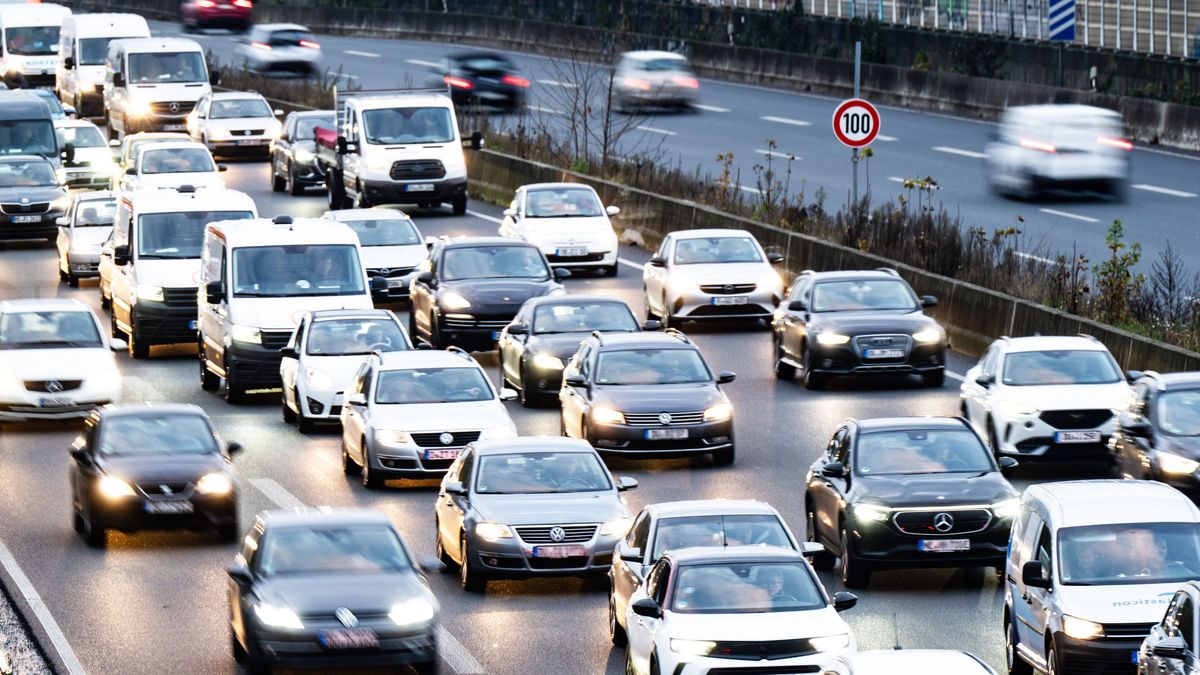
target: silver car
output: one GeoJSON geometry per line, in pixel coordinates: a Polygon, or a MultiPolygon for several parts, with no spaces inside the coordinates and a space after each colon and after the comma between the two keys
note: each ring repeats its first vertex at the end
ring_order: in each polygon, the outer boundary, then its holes
{"type": "Polygon", "coordinates": [[[112,233],[117,201],[110,191],[97,191],[78,194],[66,215],[58,219],[59,230],[56,241],[58,260],[58,271],[60,279],[72,287],[78,287],[81,279],[98,277],[101,247],[112,233]]]}
{"type": "Polygon", "coordinates": [[[687,111],[696,101],[699,90],[698,80],[690,70],[686,59],[678,54],[662,51],[635,51],[622,54],[616,68],[613,84],[615,104],[619,111],[647,107],[674,108],[687,111]]]}
{"type": "Polygon", "coordinates": [[[459,566],[461,587],[470,592],[483,592],[489,579],[552,575],[583,576],[607,574],[616,544],[632,523],[632,513],[619,493],[637,487],[637,481],[626,476],[615,480],[588,442],[560,437],[522,437],[517,439],[478,442],[466,447],[448,471],[440,487],[435,516],[437,554],[445,564],[459,566]]]}

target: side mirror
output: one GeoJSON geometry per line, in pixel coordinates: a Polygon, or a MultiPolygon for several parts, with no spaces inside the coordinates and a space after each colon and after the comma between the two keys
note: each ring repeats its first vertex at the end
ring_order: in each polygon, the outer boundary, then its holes
{"type": "Polygon", "coordinates": [[[770,252],[767,254],[767,258],[770,264],[774,265],[782,263],[785,259],[783,255],[777,252],[770,252]]]}
{"type": "Polygon", "coordinates": [[[723,371],[719,373],[717,381],[718,384],[725,384],[732,383],[736,378],[736,373],[729,371],[723,371]]]}
{"type": "Polygon", "coordinates": [[[654,599],[646,597],[647,598],[641,598],[631,604],[631,608],[634,614],[645,617],[654,618],[660,618],[662,614],[661,608],[654,599]]]}
{"type": "Polygon", "coordinates": [[[56,219],[56,224],[60,227],[68,227],[70,224],[70,220],[67,216],[63,216],[56,219]]]}
{"type": "Polygon", "coordinates": [[[846,475],[845,465],[839,462],[832,462],[824,467],[821,472],[823,476],[833,478],[844,478],[846,475]]]}
{"type": "Polygon", "coordinates": [[[839,612],[852,608],[857,605],[858,597],[852,593],[843,591],[835,593],[833,600],[834,609],[839,612]]]}
{"type": "Polygon", "coordinates": [[[508,388],[501,388],[499,392],[499,399],[502,401],[508,401],[515,400],[519,397],[515,390],[508,388]]]}
{"type": "Polygon", "coordinates": [[[1128,424],[1122,426],[1122,430],[1127,436],[1148,439],[1153,438],[1153,426],[1145,421],[1129,422],[1128,424]]]}
{"type": "Polygon", "coordinates": [[[73,164],[75,160],[75,147],[73,143],[65,143],[62,153],[62,157],[66,164],[73,164]]]}
{"type": "Polygon", "coordinates": [[[279,109],[273,109],[273,114],[278,117],[278,116],[282,116],[285,114],[283,110],[279,109]]]}
{"type": "Polygon", "coordinates": [[[1176,636],[1174,637],[1165,637],[1151,648],[1151,653],[1155,656],[1166,659],[1181,660],[1186,658],[1187,650],[1187,646],[1183,637],[1176,636]]]}
{"type": "Polygon", "coordinates": [[[434,348],[432,344],[427,341],[423,339],[418,339],[415,346],[419,350],[433,350],[434,348]]]}
{"type": "Polygon", "coordinates": [[[570,277],[573,275],[569,269],[559,267],[554,269],[554,278],[557,280],[562,280],[570,277]]]}
{"type": "Polygon", "coordinates": [[[646,320],[642,325],[642,331],[657,331],[662,329],[662,325],[660,321],[656,320],[646,320]]]}
{"type": "Polygon", "coordinates": [[[1127,382],[1134,383],[1143,376],[1143,371],[1130,370],[1125,373],[1127,382]]]}
{"type": "Polygon", "coordinates": [[[620,208],[611,204],[610,206],[606,207],[606,214],[611,217],[616,216],[620,213],[620,208]]]}
{"type": "Polygon", "coordinates": [[[370,278],[370,291],[375,294],[387,293],[388,289],[388,282],[386,278],[381,276],[374,276],[370,278]]]}
{"type": "Polygon", "coordinates": [[[117,88],[122,88],[126,86],[126,81],[123,73],[119,72],[115,72],[112,78],[113,86],[117,88]]]}
{"type": "Polygon", "coordinates": [[[617,487],[618,491],[628,491],[637,488],[639,484],[637,480],[631,477],[625,476],[621,476],[618,480],[617,487]]]}
{"type": "Polygon", "coordinates": [[[234,563],[227,568],[227,575],[239,586],[245,586],[252,583],[252,576],[247,566],[242,563],[234,563]]]}
{"type": "Polygon", "coordinates": [[[525,335],[529,332],[527,327],[521,324],[512,324],[507,327],[507,333],[510,335],[525,335]]]}
{"type": "Polygon", "coordinates": [[[226,445],[226,450],[228,454],[232,455],[237,454],[243,451],[244,447],[239,443],[235,442],[231,442],[226,445]]]}
{"type": "Polygon", "coordinates": [[[75,61],[74,57],[70,56],[66,56],[63,60],[63,64],[65,68],[75,68],[75,61]]]}
{"type": "Polygon", "coordinates": [[[435,276],[432,272],[424,272],[416,277],[416,281],[424,284],[432,288],[436,288],[437,284],[437,280],[435,276]]]}
{"type": "Polygon", "coordinates": [[[818,554],[825,552],[825,547],[821,544],[816,542],[806,541],[801,543],[801,551],[803,556],[810,558],[818,554]]]}
{"type": "Polygon", "coordinates": [[[205,288],[206,292],[206,300],[208,304],[219,304],[224,298],[224,290],[220,281],[219,280],[209,281],[205,288]]]}
{"type": "Polygon", "coordinates": [[[978,385],[986,388],[991,386],[995,380],[994,376],[987,374],[982,374],[976,377],[975,382],[978,385]]]}
{"type": "Polygon", "coordinates": [[[127,265],[130,261],[130,249],[128,245],[115,245],[113,248],[113,261],[115,265],[120,266],[127,265]]]}
{"type": "Polygon", "coordinates": [[[936,296],[926,295],[921,298],[921,303],[924,308],[930,308],[935,307],[939,304],[936,296]]]}
{"type": "Polygon", "coordinates": [[[798,312],[803,312],[807,311],[806,303],[802,300],[795,300],[788,303],[787,308],[789,311],[798,312]]]}
{"type": "Polygon", "coordinates": [[[298,359],[299,357],[298,351],[293,347],[284,347],[279,350],[282,357],[285,358],[298,359]]]}
{"type": "Polygon", "coordinates": [[[1018,460],[1009,456],[1002,456],[997,460],[1000,470],[1003,472],[1012,472],[1019,464],[1018,460]]]}
{"type": "Polygon", "coordinates": [[[218,172],[225,172],[229,169],[228,168],[225,164],[218,164],[217,167],[218,172]]]}
{"type": "Polygon", "coordinates": [[[359,391],[354,393],[351,393],[347,399],[347,404],[351,406],[365,406],[367,403],[365,395],[359,391]]]}
{"type": "Polygon", "coordinates": [[[439,238],[432,236],[426,236],[424,239],[424,243],[427,249],[431,249],[437,242],[439,238]]]}
{"type": "Polygon", "coordinates": [[[483,134],[479,130],[472,133],[470,140],[470,149],[475,150],[479,150],[484,147],[483,134]]]}
{"type": "Polygon", "coordinates": [[[578,374],[572,374],[564,378],[564,382],[567,386],[574,387],[583,387],[587,386],[587,382],[583,376],[578,374]]]}
{"type": "Polygon", "coordinates": [[[463,496],[467,495],[467,490],[464,484],[460,481],[451,481],[444,486],[444,491],[448,494],[463,496]]]}
{"type": "Polygon", "coordinates": [[[114,338],[110,340],[110,349],[115,352],[125,351],[128,347],[128,343],[123,339],[118,338],[114,338]]]}
{"type": "Polygon", "coordinates": [[[660,256],[653,256],[648,262],[648,264],[654,267],[666,267],[666,259],[660,256]]]}
{"type": "Polygon", "coordinates": [[[337,154],[343,155],[347,153],[348,144],[344,136],[338,136],[336,140],[336,150],[337,154]]]}
{"type": "Polygon", "coordinates": [[[121,145],[121,139],[112,139],[108,141],[108,146],[114,148],[119,148],[121,145]]]}
{"type": "Polygon", "coordinates": [[[515,217],[517,213],[516,209],[512,208],[508,208],[503,211],[503,215],[510,218],[515,217]]]}
{"type": "Polygon", "coordinates": [[[77,109],[73,106],[69,104],[63,104],[62,106],[66,115],[71,118],[77,118],[78,114],[77,109]]]}
{"type": "Polygon", "coordinates": [[[1049,589],[1052,587],[1051,580],[1042,575],[1042,566],[1040,562],[1036,561],[1028,561],[1022,567],[1021,573],[1022,577],[1022,583],[1028,587],[1049,589]]]}
{"type": "Polygon", "coordinates": [[[83,463],[89,462],[89,457],[85,449],[86,448],[73,446],[69,451],[70,457],[78,462],[83,463]]]}
{"type": "Polygon", "coordinates": [[[618,557],[622,560],[627,562],[640,563],[642,560],[642,548],[629,546],[625,541],[621,541],[618,545],[618,557]]]}
{"type": "Polygon", "coordinates": [[[212,68],[209,72],[209,80],[211,85],[216,86],[220,84],[221,79],[221,75],[220,71],[212,68]]]}

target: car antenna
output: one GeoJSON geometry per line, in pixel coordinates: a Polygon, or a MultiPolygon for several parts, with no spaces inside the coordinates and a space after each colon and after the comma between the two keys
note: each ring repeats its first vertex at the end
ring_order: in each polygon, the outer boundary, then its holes
{"type": "Polygon", "coordinates": [[[902,650],[903,648],[900,643],[899,633],[898,628],[898,620],[897,616],[894,611],[892,617],[893,622],[894,642],[893,650],[902,650]]]}

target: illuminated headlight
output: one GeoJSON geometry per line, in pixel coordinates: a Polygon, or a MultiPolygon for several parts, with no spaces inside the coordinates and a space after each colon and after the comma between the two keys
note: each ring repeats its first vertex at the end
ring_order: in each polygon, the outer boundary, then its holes
{"type": "Polygon", "coordinates": [[[557,286],[546,295],[549,297],[557,297],[567,295],[567,290],[561,286],[557,286]]]}
{"type": "Polygon", "coordinates": [[[213,129],[211,128],[206,130],[207,131],[206,135],[209,140],[216,140],[221,141],[230,140],[232,137],[229,130],[221,129],[213,129]]]}
{"type": "Polygon", "coordinates": [[[7,74],[12,75],[17,75],[22,73],[21,64],[20,62],[14,60],[14,61],[7,64],[6,70],[7,74]]]}
{"type": "Polygon", "coordinates": [[[255,608],[255,614],[260,622],[267,626],[286,629],[301,630],[305,628],[299,617],[293,610],[268,604],[257,604],[255,608]]]}
{"type": "MultiPolygon", "coordinates": [[[[65,211],[69,209],[71,205],[72,199],[70,196],[63,196],[56,199],[52,202],[51,210],[58,211],[65,211]]],[[[60,177],[61,182],[65,182],[65,178],[60,177]]]]}
{"type": "Polygon", "coordinates": [[[1020,499],[1016,497],[1001,501],[991,505],[991,509],[996,518],[1005,519],[1014,517],[1018,512],[1020,504],[1020,499]]]}
{"type": "Polygon", "coordinates": [[[533,357],[532,362],[535,368],[542,370],[560,370],[564,368],[564,362],[559,358],[549,354],[538,354],[533,357]]]}
{"type": "Polygon", "coordinates": [[[624,424],[625,420],[623,413],[614,409],[605,407],[599,407],[592,410],[591,421],[602,424],[624,424]]]}
{"type": "Polygon", "coordinates": [[[847,633],[817,637],[809,639],[809,643],[813,649],[819,652],[827,652],[845,648],[849,645],[849,637],[847,633]]]}
{"type": "Polygon", "coordinates": [[[141,284],[137,286],[136,294],[139,301],[158,302],[164,302],[164,295],[162,287],[153,285],[141,284]]]}
{"type": "Polygon", "coordinates": [[[385,157],[378,157],[367,160],[366,165],[368,169],[378,171],[389,169],[392,165],[392,161],[385,157]]]}
{"type": "Polygon", "coordinates": [[[1068,615],[1063,615],[1063,632],[1069,637],[1082,640],[1089,640],[1104,637],[1104,629],[1101,624],[1083,619],[1078,618],[1068,615]]]}
{"type": "Polygon", "coordinates": [[[99,482],[98,489],[102,496],[109,499],[116,499],[136,496],[134,490],[127,482],[111,476],[106,476],[99,482]]]}
{"type": "Polygon", "coordinates": [[[891,509],[882,506],[871,504],[858,504],[853,507],[853,512],[856,519],[862,522],[886,522],[890,515],[891,509]]]}
{"type": "MultiPolygon", "coordinates": [[[[60,168],[55,171],[58,184],[61,185],[66,185],[69,177],[68,172],[64,169],[60,168]]],[[[55,200],[54,204],[55,204],[54,210],[66,210],[57,207],[58,200],[55,200]]]]}
{"type": "Polygon", "coordinates": [[[199,493],[205,495],[222,495],[229,494],[233,489],[233,484],[230,478],[226,475],[222,473],[211,473],[202,477],[196,484],[196,488],[199,493]]]}
{"type": "Polygon", "coordinates": [[[145,116],[150,114],[152,109],[151,104],[148,100],[137,98],[128,101],[126,113],[135,116],[145,116]]]}
{"type": "Polygon", "coordinates": [[[241,325],[233,325],[231,332],[231,336],[234,341],[249,344],[262,344],[262,339],[261,330],[256,327],[241,325]]]}
{"type": "Polygon", "coordinates": [[[434,618],[436,611],[434,606],[426,600],[418,597],[409,599],[396,604],[391,609],[388,616],[397,626],[406,627],[430,623],[434,618]]]}
{"type": "Polygon", "coordinates": [[[87,94],[94,93],[96,89],[96,83],[84,81],[78,83],[79,92],[82,94],[87,94]]]}
{"type": "Polygon", "coordinates": [[[732,415],[732,406],[728,403],[719,403],[706,409],[704,415],[704,421],[708,422],[712,422],[728,420],[732,415]]]}
{"type": "Polygon", "coordinates": [[[507,439],[516,438],[518,435],[516,428],[512,423],[506,423],[492,426],[484,430],[481,435],[481,440],[496,439],[507,439]]]}
{"type": "Polygon", "coordinates": [[[306,148],[297,148],[294,154],[294,158],[297,163],[305,164],[313,162],[315,159],[315,154],[306,148]]]}
{"type": "Polygon", "coordinates": [[[819,345],[830,346],[842,345],[849,342],[850,337],[846,335],[835,333],[824,332],[817,334],[816,339],[819,345]]]}
{"type": "Polygon", "coordinates": [[[310,387],[317,390],[329,390],[334,388],[334,383],[332,377],[320,370],[315,368],[307,368],[305,372],[306,379],[310,387]]]}
{"type": "Polygon", "coordinates": [[[1188,458],[1173,454],[1164,452],[1160,452],[1157,456],[1160,470],[1164,473],[1182,475],[1188,475],[1194,473],[1200,466],[1200,462],[1188,458]]]}
{"type": "Polygon", "coordinates": [[[392,429],[377,429],[374,433],[374,438],[377,443],[387,446],[400,446],[410,444],[410,436],[404,431],[392,429]]]}
{"type": "Polygon", "coordinates": [[[450,310],[458,310],[470,308],[472,303],[460,294],[453,291],[447,291],[440,296],[440,302],[443,307],[450,310]]]}
{"type": "Polygon", "coordinates": [[[626,534],[632,524],[632,519],[628,517],[623,517],[604,522],[599,534],[606,536],[622,536],[626,534]]]}
{"type": "Polygon", "coordinates": [[[941,341],[944,334],[940,328],[936,327],[931,327],[915,332],[912,337],[914,341],[918,343],[932,343],[941,341]]]}
{"type": "Polygon", "coordinates": [[[671,650],[681,654],[695,656],[702,656],[710,654],[716,647],[716,643],[712,641],[675,639],[671,639],[670,644],[671,650]]]}
{"type": "Polygon", "coordinates": [[[475,527],[475,534],[486,541],[490,542],[494,542],[500,539],[507,539],[512,538],[512,530],[506,525],[489,522],[480,522],[475,527]]]}

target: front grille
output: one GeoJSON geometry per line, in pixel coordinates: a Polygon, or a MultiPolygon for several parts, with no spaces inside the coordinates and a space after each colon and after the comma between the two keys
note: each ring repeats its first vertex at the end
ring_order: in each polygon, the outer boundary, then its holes
{"type": "Polygon", "coordinates": [[[742,283],[738,284],[708,284],[700,285],[700,290],[705,293],[718,295],[741,294],[753,292],[757,286],[755,283],[742,283]]]}
{"type": "Polygon", "coordinates": [[[265,129],[250,129],[246,130],[234,130],[230,132],[230,136],[256,136],[261,135],[265,133],[265,129]]]}
{"type": "Polygon", "coordinates": [[[196,338],[196,331],[189,327],[190,321],[195,320],[195,314],[182,314],[178,316],[161,316],[142,313],[137,313],[135,326],[138,340],[153,344],[170,344],[194,342],[196,338]]]}
{"type": "Polygon", "coordinates": [[[196,308],[198,303],[197,294],[197,289],[193,287],[187,288],[163,288],[164,303],[169,306],[174,307],[187,307],[196,308]]]}
{"type": "Polygon", "coordinates": [[[292,331],[286,330],[261,330],[261,337],[263,348],[271,350],[277,350],[286,346],[292,336],[292,331]]]}
{"type": "Polygon", "coordinates": [[[507,326],[512,321],[512,317],[502,318],[477,318],[467,315],[446,315],[443,319],[443,325],[446,330],[461,329],[482,329],[501,330],[507,326]]]}
{"type": "Polygon", "coordinates": [[[1107,422],[1112,416],[1112,411],[1107,409],[1086,409],[1082,410],[1055,410],[1045,411],[1040,414],[1040,419],[1052,427],[1059,429],[1093,429],[1107,422]]]}
{"type": "Polygon", "coordinates": [[[1131,663],[1129,656],[1133,648],[1129,652],[1122,650],[1123,659],[1116,654],[1109,656],[1084,654],[1074,655],[1065,663],[1062,671],[1063,675],[1135,675],[1137,671],[1137,666],[1131,663]]]}
{"type": "Polygon", "coordinates": [[[399,278],[411,273],[414,268],[412,267],[400,267],[396,268],[371,268],[367,269],[368,276],[381,276],[387,278],[399,278]],[[388,270],[385,275],[384,270],[388,270]]]}
{"type": "MultiPolygon", "coordinates": [[[[340,626],[344,626],[333,612],[312,612],[299,615],[302,621],[306,627],[314,626],[319,623],[340,626]]],[[[367,623],[388,620],[388,611],[373,611],[351,610],[360,623],[367,623]]]]}
{"type": "Polygon", "coordinates": [[[608,252],[601,252],[599,253],[592,253],[582,256],[560,256],[553,254],[545,255],[549,263],[583,263],[598,262],[602,261],[608,252]]]}
{"type": "Polygon", "coordinates": [[[808,639],[786,639],[767,641],[717,641],[709,654],[709,657],[751,660],[793,658],[815,653],[819,651],[812,647],[808,639]]]}
{"type": "Polygon", "coordinates": [[[893,522],[900,531],[907,534],[923,536],[942,536],[968,534],[982,531],[987,528],[992,518],[991,513],[985,509],[961,510],[900,511],[893,515],[893,522]],[[942,513],[948,515],[953,522],[949,528],[938,529],[935,524],[942,513]]]}
{"type": "Polygon", "coordinates": [[[793,666],[771,666],[736,668],[719,668],[706,670],[707,675],[790,675],[812,673],[821,673],[821,667],[816,665],[795,665],[793,666]]]}
{"type": "Polygon", "coordinates": [[[4,203],[0,204],[0,209],[6,214],[14,215],[23,214],[45,213],[49,210],[50,202],[37,202],[33,203],[4,203]]]}
{"type": "Polygon", "coordinates": [[[530,568],[538,570],[553,570],[576,569],[587,567],[588,559],[586,556],[574,556],[576,557],[558,558],[554,558],[532,557],[528,559],[530,568]]]}
{"type": "Polygon", "coordinates": [[[751,302],[743,305],[716,305],[708,304],[700,305],[688,313],[688,317],[702,318],[711,317],[766,317],[772,315],[770,310],[755,302],[751,302]]]}
{"type": "Polygon", "coordinates": [[[56,393],[78,389],[82,385],[82,380],[47,380],[45,381],[24,381],[24,386],[27,391],[36,392],[56,393]],[[54,387],[49,386],[53,383],[54,387]]]}
{"type": "Polygon", "coordinates": [[[581,543],[590,541],[597,530],[597,525],[530,526],[520,526],[515,528],[520,538],[527,543],[534,544],[556,544],[581,543]],[[565,536],[558,540],[552,538],[550,532],[554,527],[560,527],[563,531],[565,536]]]}
{"type": "Polygon", "coordinates": [[[428,448],[449,448],[462,447],[477,440],[481,436],[481,431],[451,431],[447,432],[439,432],[415,433],[411,434],[412,439],[418,446],[428,448]],[[440,437],[442,433],[448,433],[452,436],[452,440],[444,443],[440,437]]]}
{"type": "Polygon", "coordinates": [[[625,413],[626,424],[630,426],[646,427],[679,426],[694,425],[703,422],[704,411],[692,411],[690,412],[679,412],[625,413]],[[669,415],[669,421],[660,420],[660,415],[669,415]]]}
{"type": "Polygon", "coordinates": [[[152,499],[157,498],[178,498],[187,496],[191,492],[192,484],[185,481],[165,481],[161,482],[152,482],[138,483],[137,487],[143,494],[152,499]]]}
{"type": "Polygon", "coordinates": [[[1122,623],[1120,624],[1104,624],[1104,633],[1106,639],[1136,639],[1140,641],[1148,635],[1155,624],[1153,623],[1122,623]]]}
{"type": "Polygon", "coordinates": [[[446,173],[444,166],[440,160],[432,159],[423,159],[421,160],[404,160],[393,163],[389,175],[394,180],[441,179],[446,173]]]}
{"type": "Polygon", "coordinates": [[[195,102],[191,101],[179,101],[171,102],[153,102],[150,104],[152,113],[158,115],[183,117],[188,115],[195,106],[195,102]]]}

